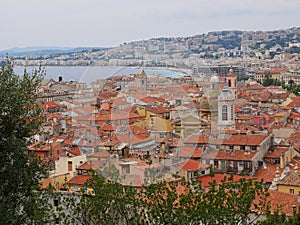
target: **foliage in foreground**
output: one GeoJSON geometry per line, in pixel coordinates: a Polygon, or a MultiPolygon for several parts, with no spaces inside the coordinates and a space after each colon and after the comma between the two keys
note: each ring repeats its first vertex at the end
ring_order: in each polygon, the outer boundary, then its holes
{"type": "Polygon", "coordinates": [[[63,224],[181,224],[185,225],[196,224],[240,224],[246,222],[249,224],[258,224],[259,215],[252,212],[267,212],[269,205],[266,199],[268,194],[262,183],[243,179],[236,183],[232,183],[232,180],[224,178],[222,184],[218,185],[212,180],[210,188],[203,188],[199,182],[188,183],[175,181],[171,182],[162,181],[152,184],[140,189],[135,189],[131,187],[123,187],[117,182],[109,182],[101,176],[95,176],[87,185],[94,189],[93,194],[84,193],[76,204],[67,197],[60,203],[73,213],[68,216],[60,219],[63,224]]]}
{"type": "Polygon", "coordinates": [[[28,147],[31,143],[31,139],[32,135],[38,132],[43,119],[43,115],[36,102],[37,95],[36,90],[43,76],[43,70],[36,70],[31,73],[24,71],[23,75],[19,76],[14,73],[13,62],[8,58],[6,64],[2,66],[0,73],[0,212],[1,224],[31,224],[35,220],[35,224],[47,222],[42,209],[47,209],[41,206],[44,199],[36,196],[43,193],[37,191],[40,179],[46,176],[47,172],[47,168],[38,157],[36,157],[28,152],[28,147]]]}

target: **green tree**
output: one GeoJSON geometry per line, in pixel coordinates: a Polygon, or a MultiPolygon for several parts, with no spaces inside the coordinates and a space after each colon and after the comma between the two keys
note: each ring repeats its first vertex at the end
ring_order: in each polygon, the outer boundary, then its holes
{"type": "MultiPolygon", "coordinates": [[[[205,190],[197,180],[190,182],[178,181],[178,177],[172,182],[167,182],[164,180],[158,181],[145,186],[139,190],[133,190],[132,187],[124,187],[117,182],[109,182],[101,176],[97,176],[88,183],[93,187],[96,193],[89,195],[83,195],[79,204],[70,203],[70,206],[75,206],[76,210],[70,210],[73,212],[78,212],[69,218],[77,218],[78,224],[178,224],[186,225],[193,224],[233,224],[258,224],[257,220],[260,214],[266,212],[269,206],[266,198],[268,194],[262,182],[256,182],[249,180],[242,179],[238,182],[233,182],[232,177],[224,178],[221,184],[217,184],[212,178],[211,187],[205,190]],[[255,212],[257,212],[257,216],[253,216],[255,212]]],[[[68,224],[65,220],[63,224],[68,224]]],[[[77,224],[74,220],[72,224],[77,224]]]]}
{"type": "Polygon", "coordinates": [[[22,76],[15,75],[12,59],[7,59],[6,63],[2,67],[0,73],[0,168],[0,215],[2,224],[43,224],[49,219],[41,214],[42,209],[47,209],[42,206],[45,200],[37,197],[42,192],[38,192],[39,181],[47,175],[47,169],[40,159],[29,153],[28,147],[31,143],[31,137],[39,131],[43,119],[42,112],[36,103],[37,95],[36,91],[41,80],[44,74],[42,69],[36,70],[29,74],[25,69],[22,76]]]}

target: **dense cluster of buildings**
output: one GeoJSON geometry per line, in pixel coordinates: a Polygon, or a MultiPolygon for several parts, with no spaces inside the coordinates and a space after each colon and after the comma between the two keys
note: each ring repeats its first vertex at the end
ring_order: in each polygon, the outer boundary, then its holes
{"type": "Polygon", "coordinates": [[[52,185],[57,191],[80,192],[83,188],[90,189],[84,185],[96,170],[108,175],[107,180],[112,179],[110,171],[122,175],[120,182],[124,185],[138,189],[157,179],[173,180],[172,174],[177,173],[188,180],[197,178],[205,183],[212,167],[218,183],[224,174],[232,174],[237,177],[244,177],[248,179],[263,180],[269,188],[275,204],[283,204],[286,215],[292,215],[292,204],[300,205],[298,198],[300,194],[299,174],[298,169],[300,162],[300,98],[277,86],[265,87],[249,79],[242,87],[238,85],[236,74],[231,70],[224,76],[208,76],[201,82],[186,77],[176,78],[166,78],[159,75],[148,76],[143,70],[140,74],[112,77],[108,79],[95,81],[88,87],[84,83],[62,81],[44,80],[39,89],[39,103],[46,116],[41,132],[34,136],[35,141],[29,149],[48,162],[52,169],[51,176],[43,182],[43,186],[52,185]],[[286,201],[287,195],[292,201],[286,201]]]}

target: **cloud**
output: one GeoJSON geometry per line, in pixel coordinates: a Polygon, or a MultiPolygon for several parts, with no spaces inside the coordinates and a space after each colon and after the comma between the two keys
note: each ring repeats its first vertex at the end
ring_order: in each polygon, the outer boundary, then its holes
{"type": "Polygon", "coordinates": [[[298,26],[297,21],[300,21],[300,15],[298,11],[300,4],[300,0],[208,0],[188,0],[184,1],[172,0],[124,0],[120,1],[100,0],[89,0],[85,1],[79,0],[43,0],[29,0],[20,2],[19,0],[5,0],[1,2],[0,17],[2,24],[1,29],[3,34],[0,39],[0,49],[19,46],[34,45],[86,45],[111,46],[127,41],[160,36],[182,36],[196,34],[218,29],[235,29],[248,30],[282,28],[287,28],[291,26],[298,26]]]}

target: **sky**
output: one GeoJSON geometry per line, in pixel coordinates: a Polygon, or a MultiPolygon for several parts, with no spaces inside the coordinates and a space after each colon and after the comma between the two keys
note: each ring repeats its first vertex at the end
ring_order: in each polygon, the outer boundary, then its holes
{"type": "Polygon", "coordinates": [[[180,0],[83,0],[2,0],[0,4],[0,50],[18,47],[43,46],[85,47],[89,46],[98,47],[113,47],[123,43],[138,40],[144,40],[156,37],[166,37],[189,36],[220,30],[266,30],[283,29],[300,26],[300,0],[180,0]]]}

